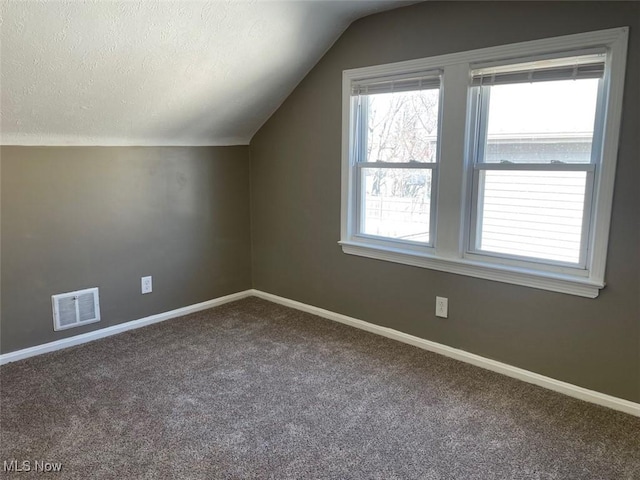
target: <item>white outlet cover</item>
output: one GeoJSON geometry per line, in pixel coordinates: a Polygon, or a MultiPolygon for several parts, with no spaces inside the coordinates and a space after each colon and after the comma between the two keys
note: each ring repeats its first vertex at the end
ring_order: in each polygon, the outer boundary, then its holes
{"type": "Polygon", "coordinates": [[[444,318],[448,318],[448,298],[444,297],[436,297],[436,310],[435,315],[438,317],[444,318]]]}
{"type": "Polygon", "coordinates": [[[144,294],[151,293],[152,291],[152,278],[151,276],[141,277],[141,293],[144,294]]]}

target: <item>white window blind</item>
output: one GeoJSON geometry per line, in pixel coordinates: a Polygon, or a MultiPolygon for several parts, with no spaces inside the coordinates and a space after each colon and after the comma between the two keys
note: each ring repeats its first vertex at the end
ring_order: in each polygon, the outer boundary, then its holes
{"type": "Polygon", "coordinates": [[[605,53],[584,55],[546,60],[540,60],[508,65],[478,67],[471,71],[472,77],[472,86],[486,86],[519,83],[575,79],[603,78],[605,66],[605,53]]]}
{"type": "Polygon", "coordinates": [[[437,70],[435,71],[421,72],[408,75],[396,75],[360,80],[352,83],[352,95],[367,95],[402,92],[439,88],[441,81],[441,71],[437,70]]]}

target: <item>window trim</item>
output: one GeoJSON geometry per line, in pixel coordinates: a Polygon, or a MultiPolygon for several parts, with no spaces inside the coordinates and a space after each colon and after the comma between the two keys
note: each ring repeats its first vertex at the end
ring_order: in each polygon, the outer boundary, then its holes
{"type": "Polygon", "coordinates": [[[592,298],[596,298],[605,284],[604,278],[621,118],[628,35],[628,26],[610,29],[531,41],[343,71],[342,90],[342,154],[341,235],[339,243],[344,253],[496,281],[592,298]],[[468,107],[471,103],[470,72],[474,65],[491,62],[505,62],[534,56],[576,51],[600,47],[607,48],[603,86],[607,108],[600,150],[602,161],[595,182],[592,217],[587,264],[590,268],[579,273],[576,269],[553,265],[543,268],[536,261],[505,264],[485,255],[468,252],[469,224],[471,213],[471,180],[467,174],[471,158],[469,134],[472,127],[468,107]],[[382,238],[374,241],[355,235],[355,170],[350,152],[354,132],[350,127],[352,83],[371,78],[438,69],[443,70],[440,132],[436,222],[434,247],[411,248],[382,238]],[[443,192],[442,184],[455,187],[443,192]],[[443,212],[450,212],[445,219],[443,212]]]}
{"type": "Polygon", "coordinates": [[[437,198],[440,157],[441,123],[442,119],[442,73],[441,69],[405,72],[399,75],[376,77],[355,80],[350,83],[351,116],[362,122],[367,116],[369,104],[363,105],[359,103],[361,96],[354,96],[353,91],[369,84],[376,84],[381,81],[385,83],[398,79],[403,79],[418,76],[428,79],[431,87],[425,89],[434,89],[437,78],[438,100],[438,122],[435,159],[433,162],[419,162],[415,163],[405,162],[367,162],[365,152],[369,146],[365,128],[357,128],[363,124],[356,121],[350,124],[350,151],[353,158],[351,167],[355,170],[353,191],[354,211],[355,218],[352,227],[352,236],[359,239],[362,243],[381,244],[404,245],[413,250],[433,250],[436,227],[437,198]],[[380,236],[363,232],[362,206],[365,193],[362,190],[362,176],[364,168],[378,168],[424,170],[431,170],[431,181],[429,227],[429,242],[420,242],[397,238],[380,236]]]}
{"type": "MultiPolygon", "coordinates": [[[[473,134],[469,133],[469,168],[471,208],[469,221],[465,229],[467,242],[464,256],[477,259],[522,266],[533,265],[545,270],[569,272],[579,277],[588,276],[590,263],[589,250],[591,246],[594,222],[594,195],[597,187],[595,183],[602,160],[601,152],[604,133],[603,122],[607,101],[606,96],[605,79],[601,78],[598,85],[594,130],[592,140],[591,159],[589,163],[564,164],[551,165],[547,164],[529,164],[519,163],[504,165],[484,162],[489,110],[481,107],[487,103],[490,93],[479,85],[470,85],[470,103],[468,113],[471,119],[476,122],[473,134]],[[484,170],[531,170],[584,171],[586,175],[583,217],[587,220],[583,221],[579,261],[575,264],[558,261],[540,259],[512,254],[495,253],[480,249],[477,243],[479,210],[479,183],[480,173],[484,170]],[[554,265],[567,268],[556,269],[554,265]]],[[[538,55],[527,59],[513,59],[509,61],[495,62],[492,67],[503,67],[506,72],[512,64],[520,64],[523,60],[532,61],[549,59],[554,60],[569,58],[574,55],[604,54],[606,63],[606,48],[595,47],[565,52],[563,56],[558,53],[538,55]]],[[[472,65],[473,70],[479,69],[477,65],[472,65]]]]}

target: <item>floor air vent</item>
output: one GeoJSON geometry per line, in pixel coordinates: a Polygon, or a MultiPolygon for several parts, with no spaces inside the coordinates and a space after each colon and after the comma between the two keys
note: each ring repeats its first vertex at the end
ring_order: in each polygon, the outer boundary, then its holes
{"type": "Polygon", "coordinates": [[[98,288],[91,288],[78,291],[55,295],[52,296],[54,327],[55,331],[61,330],[99,321],[100,317],[99,299],[98,288]]]}

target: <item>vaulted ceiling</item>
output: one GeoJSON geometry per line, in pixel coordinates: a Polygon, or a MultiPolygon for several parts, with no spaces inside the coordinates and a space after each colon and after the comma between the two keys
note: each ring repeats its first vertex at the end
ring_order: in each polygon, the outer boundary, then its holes
{"type": "Polygon", "coordinates": [[[35,145],[224,145],[247,144],[253,135],[353,20],[368,14],[414,2],[380,1],[166,1],[136,0],[112,1],[50,1],[2,0],[0,76],[0,140],[2,144],[35,145]]]}

